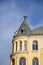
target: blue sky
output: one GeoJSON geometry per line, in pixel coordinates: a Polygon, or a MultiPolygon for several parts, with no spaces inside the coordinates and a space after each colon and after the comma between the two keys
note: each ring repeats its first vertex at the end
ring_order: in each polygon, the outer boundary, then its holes
{"type": "Polygon", "coordinates": [[[38,27],[43,26],[43,0],[0,0],[0,65],[10,65],[10,57],[12,44],[12,40],[14,33],[20,26],[23,21],[23,17],[24,15],[28,16],[28,19],[27,20],[32,30],[33,29],[34,29],[38,27]]]}

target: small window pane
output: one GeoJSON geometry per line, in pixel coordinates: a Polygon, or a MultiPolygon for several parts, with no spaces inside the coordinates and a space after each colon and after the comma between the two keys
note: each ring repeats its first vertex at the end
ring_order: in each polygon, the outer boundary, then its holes
{"type": "Polygon", "coordinates": [[[16,52],[17,50],[18,43],[16,41],[16,52]]]}
{"type": "Polygon", "coordinates": [[[14,51],[14,43],[13,43],[12,54],[14,51]]]}
{"type": "Polygon", "coordinates": [[[36,49],[38,50],[38,45],[36,45],[36,49]]]}
{"type": "Polygon", "coordinates": [[[37,42],[33,42],[32,49],[34,50],[38,50],[38,43],[37,42]]]}
{"type": "Polygon", "coordinates": [[[26,52],[27,48],[26,46],[28,45],[24,44],[24,49],[26,52]]]}
{"type": "Polygon", "coordinates": [[[22,41],[20,41],[20,52],[22,49],[22,41]]]}
{"type": "Polygon", "coordinates": [[[27,41],[24,41],[24,49],[26,52],[27,48],[27,41]]]}

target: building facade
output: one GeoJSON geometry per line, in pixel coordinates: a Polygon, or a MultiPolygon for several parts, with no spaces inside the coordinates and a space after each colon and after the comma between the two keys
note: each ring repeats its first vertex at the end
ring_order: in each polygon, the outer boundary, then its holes
{"type": "Polygon", "coordinates": [[[12,44],[12,52],[10,56],[10,65],[43,65],[43,27],[38,28],[34,30],[31,30],[28,23],[27,24],[26,16],[24,16],[24,20],[20,27],[15,33],[13,37],[12,44]]]}

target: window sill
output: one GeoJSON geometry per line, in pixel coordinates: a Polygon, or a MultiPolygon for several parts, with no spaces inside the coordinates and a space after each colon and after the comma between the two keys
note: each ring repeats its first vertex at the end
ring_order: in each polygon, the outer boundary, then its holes
{"type": "Polygon", "coordinates": [[[32,52],[36,52],[37,54],[38,50],[32,50],[32,52]]]}

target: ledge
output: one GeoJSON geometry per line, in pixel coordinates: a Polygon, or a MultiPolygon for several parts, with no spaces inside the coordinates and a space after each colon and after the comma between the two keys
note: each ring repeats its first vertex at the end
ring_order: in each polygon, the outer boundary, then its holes
{"type": "Polygon", "coordinates": [[[13,55],[24,53],[24,54],[28,54],[30,52],[26,51],[21,51],[13,53],[10,55],[10,59],[13,55]]]}

